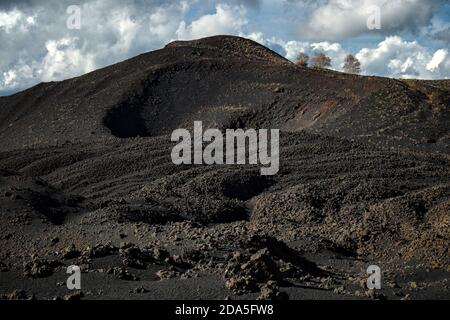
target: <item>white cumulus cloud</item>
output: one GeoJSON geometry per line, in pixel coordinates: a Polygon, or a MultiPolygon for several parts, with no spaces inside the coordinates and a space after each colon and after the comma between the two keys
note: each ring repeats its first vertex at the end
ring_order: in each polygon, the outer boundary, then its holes
{"type": "Polygon", "coordinates": [[[426,67],[429,71],[434,72],[438,69],[443,62],[449,59],[448,56],[448,50],[444,49],[438,49],[434,54],[431,60],[427,65],[426,67]]]}
{"type": "Polygon", "coordinates": [[[240,33],[244,25],[247,24],[245,7],[241,5],[235,6],[220,4],[216,5],[216,12],[213,14],[202,15],[199,19],[192,21],[188,26],[184,20],[180,24],[176,34],[179,39],[193,39],[222,34],[231,34],[236,35],[240,33]]]}
{"type": "Polygon", "coordinates": [[[448,78],[450,74],[450,67],[447,50],[441,49],[434,53],[425,47],[422,46],[415,41],[406,41],[397,36],[390,36],[381,42],[374,48],[364,48],[359,51],[356,56],[361,62],[363,73],[370,75],[375,75],[402,78],[436,79],[443,78],[448,78]]]}
{"type": "Polygon", "coordinates": [[[95,69],[94,55],[89,53],[85,54],[77,47],[78,38],[64,38],[56,41],[52,40],[46,42],[47,53],[43,60],[38,73],[43,81],[61,80],[69,76],[75,76],[89,72],[95,69]]]}

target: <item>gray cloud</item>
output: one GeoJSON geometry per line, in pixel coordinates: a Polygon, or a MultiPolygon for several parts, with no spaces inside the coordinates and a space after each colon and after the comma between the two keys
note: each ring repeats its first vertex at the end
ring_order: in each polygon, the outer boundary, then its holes
{"type": "Polygon", "coordinates": [[[442,41],[448,44],[450,43],[450,27],[449,27],[445,29],[437,32],[433,35],[434,38],[438,40],[442,41]]]}
{"type": "Polygon", "coordinates": [[[438,0],[425,1],[421,0],[395,1],[385,0],[330,0],[326,1],[322,1],[320,5],[316,5],[305,21],[302,21],[302,32],[309,39],[335,40],[340,40],[365,34],[377,34],[386,35],[407,30],[412,33],[418,31],[421,27],[429,25],[433,16],[442,4],[442,1],[438,0]],[[381,29],[373,30],[369,30],[367,26],[367,21],[374,13],[377,7],[380,13],[381,29]]]}

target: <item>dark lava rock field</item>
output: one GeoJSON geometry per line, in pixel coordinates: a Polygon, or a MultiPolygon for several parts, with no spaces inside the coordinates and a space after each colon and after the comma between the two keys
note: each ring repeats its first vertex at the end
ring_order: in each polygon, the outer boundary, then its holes
{"type": "Polygon", "coordinates": [[[174,42],[159,50],[66,81],[45,83],[8,97],[0,97],[0,297],[4,299],[402,299],[450,299],[450,81],[417,81],[358,76],[297,66],[259,44],[238,37],[218,36],[187,42],[174,42]],[[191,128],[194,121],[202,121],[205,128],[280,129],[280,171],[274,176],[262,176],[255,165],[174,165],[171,160],[171,132],[178,128],[191,128]],[[81,290],[69,291],[66,286],[66,267],[77,264],[82,270],[81,290]],[[377,264],[382,270],[382,289],[373,291],[366,288],[367,268],[377,264]]]}

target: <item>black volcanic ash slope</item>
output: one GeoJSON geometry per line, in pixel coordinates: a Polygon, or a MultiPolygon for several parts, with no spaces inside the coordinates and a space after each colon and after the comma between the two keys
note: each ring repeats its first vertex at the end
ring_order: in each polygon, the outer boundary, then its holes
{"type": "Polygon", "coordinates": [[[222,127],[243,127],[278,128],[288,131],[307,129],[324,134],[418,147],[430,147],[448,152],[449,126],[450,119],[449,98],[450,81],[401,81],[389,79],[353,76],[329,71],[312,70],[298,67],[268,49],[248,40],[235,37],[214,37],[193,41],[170,43],[163,49],[141,55],[134,58],[80,77],[60,82],[45,83],[9,97],[0,98],[0,131],[3,149],[15,148],[32,145],[62,143],[66,140],[88,142],[120,137],[152,136],[169,133],[176,128],[192,125],[192,120],[203,120],[207,126],[222,127]]]}
{"type": "Polygon", "coordinates": [[[66,264],[80,264],[89,276],[87,298],[223,298],[228,295],[243,295],[248,298],[280,298],[278,290],[286,291],[293,298],[375,297],[357,286],[366,278],[365,270],[368,264],[381,264],[386,283],[383,293],[392,298],[448,297],[450,166],[448,151],[449,81],[404,81],[356,76],[298,67],[271,51],[249,40],[233,37],[213,37],[189,42],[175,42],[166,47],[80,77],[56,83],[42,84],[12,96],[0,98],[0,233],[1,237],[0,292],[6,298],[25,298],[32,294],[43,299],[67,295],[66,287],[53,285],[64,280],[66,264]],[[174,166],[170,159],[171,143],[168,134],[175,128],[191,126],[194,120],[203,120],[206,126],[222,128],[282,128],[280,173],[272,177],[259,176],[259,168],[248,166],[174,166]]]}

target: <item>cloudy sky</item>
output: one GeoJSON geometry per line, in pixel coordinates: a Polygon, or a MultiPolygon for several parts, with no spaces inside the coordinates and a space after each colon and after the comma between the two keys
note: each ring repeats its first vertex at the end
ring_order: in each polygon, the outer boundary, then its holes
{"type": "Polygon", "coordinates": [[[160,48],[170,41],[178,39],[191,39],[220,34],[240,35],[262,43],[291,60],[301,51],[308,53],[323,52],[332,57],[332,69],[341,70],[345,54],[352,53],[361,61],[363,74],[403,78],[440,79],[450,79],[450,1],[446,0],[219,0],[68,0],[0,0],[0,95],[8,95],[43,81],[62,80],[132,57],[140,53],[160,48]]]}

